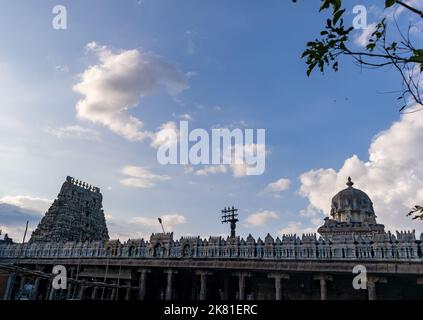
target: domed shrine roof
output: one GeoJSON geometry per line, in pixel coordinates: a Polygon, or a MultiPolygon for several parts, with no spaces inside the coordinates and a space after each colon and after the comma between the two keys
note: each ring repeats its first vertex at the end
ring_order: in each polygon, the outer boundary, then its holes
{"type": "Polygon", "coordinates": [[[376,223],[376,217],[371,199],[366,193],[353,187],[354,184],[349,176],[347,184],[347,188],[339,192],[332,198],[330,214],[332,218],[327,217],[323,226],[318,229],[318,232],[323,236],[327,238],[333,238],[334,236],[357,235],[370,235],[384,233],[384,225],[376,223]]]}
{"type": "Polygon", "coordinates": [[[358,212],[369,215],[373,215],[375,214],[372,201],[366,193],[360,190],[353,187],[354,184],[349,176],[347,184],[348,187],[338,193],[332,198],[331,210],[331,214],[334,218],[338,213],[344,213],[349,211],[353,211],[358,212]]]}

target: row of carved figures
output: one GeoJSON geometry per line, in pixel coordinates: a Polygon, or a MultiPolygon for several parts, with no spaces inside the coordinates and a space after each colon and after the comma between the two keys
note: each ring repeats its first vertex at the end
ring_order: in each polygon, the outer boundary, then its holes
{"type": "Polygon", "coordinates": [[[164,241],[157,237],[152,236],[151,241],[137,240],[129,240],[123,243],[118,240],[104,241],[96,241],[81,243],[74,242],[62,243],[41,243],[0,245],[0,258],[43,258],[62,257],[66,258],[79,257],[130,258],[217,258],[272,259],[419,259],[423,259],[423,242],[418,240],[410,241],[401,240],[377,242],[363,240],[351,242],[336,242],[326,241],[321,238],[313,242],[291,241],[300,238],[288,236],[271,242],[267,236],[265,241],[247,238],[247,240],[236,238],[225,239],[217,237],[208,240],[197,238],[182,238],[176,241],[164,241]]]}
{"type": "Polygon", "coordinates": [[[91,185],[87,183],[76,179],[72,177],[69,176],[66,178],[67,182],[68,182],[74,185],[90,191],[99,193],[100,191],[101,190],[97,187],[91,185]]]}

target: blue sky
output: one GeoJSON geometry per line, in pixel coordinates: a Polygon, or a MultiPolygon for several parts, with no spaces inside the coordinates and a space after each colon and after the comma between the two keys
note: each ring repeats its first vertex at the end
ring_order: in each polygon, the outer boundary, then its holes
{"type": "MultiPolygon", "coordinates": [[[[54,199],[66,176],[70,175],[100,187],[104,196],[104,205],[111,235],[120,238],[146,236],[159,228],[151,221],[159,216],[169,216],[167,227],[179,235],[187,234],[204,236],[228,233],[229,227],[220,224],[219,211],[229,204],[240,208],[239,233],[245,237],[249,233],[258,236],[315,230],[331,197],[344,186],[346,176],[352,175],[357,187],[373,196],[380,221],[390,227],[422,229],[420,224],[404,217],[409,205],[420,201],[423,194],[423,178],[419,157],[397,160],[398,171],[387,161],[369,161],[369,149],[377,150],[410,150],[421,138],[415,129],[405,140],[390,139],[398,136],[394,122],[407,128],[420,128],[421,115],[401,119],[395,96],[381,93],[399,89],[401,84],[394,70],[362,70],[346,59],[342,61],[339,73],[328,72],[307,77],[305,63],[300,57],[306,42],[317,37],[325,20],[325,14],[318,14],[318,1],[300,1],[299,5],[286,1],[208,1],[180,0],[74,1],[60,1],[67,8],[68,30],[54,30],[51,25],[55,1],[0,1],[0,145],[0,201],[24,207],[36,202],[54,199]],[[238,127],[266,129],[266,172],[259,176],[234,177],[231,171],[200,176],[194,173],[202,167],[188,169],[181,166],[161,166],[156,159],[156,151],[147,140],[131,141],[102,124],[77,116],[76,105],[83,97],[72,88],[80,82],[83,71],[100,63],[95,50],[87,50],[87,44],[94,43],[114,54],[134,50],[153,59],[157,63],[166,63],[183,77],[186,88],[170,95],[160,84],[127,112],[143,122],[143,129],[154,133],[163,123],[178,122],[181,115],[191,115],[191,128],[238,127]],[[127,165],[146,168],[157,176],[169,176],[147,188],[130,187],[120,182],[127,177],[122,172],[127,165]],[[280,179],[290,180],[290,187],[279,192],[264,192],[268,185],[280,179]],[[387,199],[386,187],[399,191],[387,199]],[[405,191],[403,186],[411,176],[413,181],[405,191]]],[[[382,1],[361,1],[369,10],[369,23],[376,21],[382,1]]],[[[21,220],[14,226],[2,224],[0,212],[0,225],[13,234],[19,234],[21,220]]],[[[405,12],[399,16],[401,26],[407,26],[411,18],[405,12]]],[[[350,3],[348,18],[353,18],[350,3]]]]}

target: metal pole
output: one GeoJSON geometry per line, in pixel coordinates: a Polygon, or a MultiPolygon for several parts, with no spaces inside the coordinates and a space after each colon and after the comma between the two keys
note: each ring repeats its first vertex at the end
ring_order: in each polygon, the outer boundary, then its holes
{"type": "Polygon", "coordinates": [[[163,233],[165,233],[165,230],[163,226],[162,220],[159,216],[158,220],[161,226],[163,233]]]}

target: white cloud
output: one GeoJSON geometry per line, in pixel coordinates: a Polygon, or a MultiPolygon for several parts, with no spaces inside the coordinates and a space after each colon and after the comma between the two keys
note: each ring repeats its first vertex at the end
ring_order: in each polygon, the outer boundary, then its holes
{"type": "Polygon", "coordinates": [[[373,24],[369,24],[366,29],[361,30],[361,34],[356,37],[355,39],[355,43],[360,46],[362,47],[366,47],[369,42],[369,38],[370,39],[372,34],[376,29],[377,24],[375,23],[371,23],[373,24]]]}
{"type": "Polygon", "coordinates": [[[244,145],[239,145],[232,147],[232,158],[231,167],[233,175],[236,178],[244,177],[248,175],[247,169],[253,169],[256,165],[258,168],[261,164],[263,167],[263,172],[265,168],[265,155],[270,154],[266,149],[265,144],[246,144],[244,145]],[[251,159],[257,157],[256,160],[257,161],[255,165],[249,165],[244,159],[251,159]],[[242,153],[236,154],[236,147],[244,149],[242,153]],[[263,159],[257,156],[259,155],[263,155],[263,159]],[[261,160],[264,163],[260,163],[261,160]]]}
{"type": "MultiPolygon", "coordinates": [[[[423,72],[420,71],[420,65],[418,64],[414,64],[414,66],[407,69],[405,73],[405,75],[408,79],[413,81],[417,89],[413,89],[414,92],[420,92],[423,88],[423,72]]],[[[405,112],[412,112],[418,109],[418,110],[422,109],[422,106],[419,106],[419,108],[413,110],[413,106],[414,100],[412,96],[410,95],[409,94],[407,98],[406,96],[406,101],[408,106],[412,106],[410,109],[406,109],[405,112]]]]}
{"type": "Polygon", "coordinates": [[[193,119],[191,115],[189,114],[181,114],[180,116],[179,114],[179,119],[187,121],[192,121],[193,119]]]}
{"type": "Polygon", "coordinates": [[[193,173],[195,170],[192,166],[186,165],[183,166],[184,169],[184,173],[187,174],[193,173]]]}
{"type": "Polygon", "coordinates": [[[54,201],[47,199],[41,198],[23,195],[16,196],[5,196],[0,199],[0,203],[16,206],[20,208],[38,212],[39,213],[45,213],[52,203],[54,201]]]}
{"type": "MultiPolygon", "coordinates": [[[[186,222],[186,218],[182,215],[176,213],[174,214],[167,214],[160,216],[162,220],[165,231],[169,231],[173,229],[175,225],[185,224],[186,222]]],[[[161,228],[157,218],[141,217],[135,217],[131,219],[131,222],[149,227],[155,227],[155,229],[161,230],[161,228]]]]}
{"type": "Polygon", "coordinates": [[[166,232],[174,231],[175,226],[185,224],[187,219],[184,216],[177,213],[170,213],[168,214],[159,215],[153,218],[142,216],[126,218],[120,217],[114,218],[107,222],[109,230],[110,239],[120,239],[121,241],[125,241],[129,239],[139,239],[143,238],[148,241],[152,232],[163,232],[157,218],[162,217],[164,227],[166,232]]]}
{"type": "Polygon", "coordinates": [[[209,174],[226,173],[228,170],[226,165],[214,165],[210,166],[207,166],[203,168],[196,171],[195,170],[195,175],[200,176],[208,176],[209,174]]]}
{"type": "Polygon", "coordinates": [[[60,72],[67,73],[70,71],[69,67],[66,65],[57,65],[55,68],[55,70],[60,72]]]}
{"type": "Polygon", "coordinates": [[[274,211],[265,210],[261,210],[261,211],[256,212],[248,216],[246,220],[246,223],[251,226],[261,226],[267,223],[268,221],[278,219],[278,214],[274,211]]]}
{"type": "Polygon", "coordinates": [[[379,222],[385,224],[388,229],[422,228],[421,222],[412,221],[406,214],[412,206],[423,202],[423,151],[421,147],[423,139],[423,111],[412,114],[402,115],[400,120],[392,124],[388,130],[379,133],[372,142],[369,148],[369,161],[363,161],[355,155],[347,159],[339,170],[333,168],[312,170],[302,174],[300,178],[301,182],[300,193],[309,200],[311,207],[322,211],[328,214],[330,210],[331,198],[342,189],[346,188],[345,184],[348,176],[352,177],[356,187],[367,193],[373,201],[375,210],[379,222]]]}
{"type": "Polygon", "coordinates": [[[129,177],[121,180],[120,183],[125,186],[129,187],[142,188],[150,188],[155,186],[157,182],[162,181],[170,180],[171,177],[164,175],[158,175],[153,173],[147,169],[143,167],[131,166],[127,166],[122,170],[123,174],[129,176],[129,177]]]}
{"type": "Polygon", "coordinates": [[[158,148],[162,146],[166,146],[168,148],[178,143],[179,135],[179,130],[177,127],[176,123],[172,121],[168,121],[170,122],[165,123],[160,126],[158,131],[152,136],[152,139],[151,146],[155,148],[158,148]]]}
{"type": "Polygon", "coordinates": [[[418,36],[422,37],[423,25],[423,21],[421,21],[416,23],[410,27],[410,33],[418,36]]]}
{"type": "MultiPolygon", "coordinates": [[[[418,15],[417,15],[406,8],[404,6],[398,5],[393,6],[387,9],[382,8],[375,5],[369,7],[368,13],[374,16],[379,19],[385,18],[389,21],[392,22],[400,17],[403,13],[407,15],[406,19],[415,20],[419,19],[418,15]]],[[[423,10],[423,2],[420,0],[409,0],[407,1],[402,1],[406,4],[419,10],[423,10]]]]}
{"type": "Polygon", "coordinates": [[[316,229],[311,227],[305,228],[302,223],[298,221],[290,221],[292,222],[288,222],[288,225],[280,230],[279,231],[279,235],[283,235],[294,234],[299,235],[299,236],[306,233],[316,233],[316,229]]]}
{"type": "Polygon", "coordinates": [[[281,192],[289,189],[291,185],[291,181],[290,180],[285,178],[282,178],[272,183],[268,184],[264,191],[264,193],[279,193],[281,192]]]}
{"type": "MultiPolygon", "coordinates": [[[[423,2],[420,0],[407,0],[409,1],[404,1],[405,4],[409,6],[419,10],[423,9],[423,2]]],[[[403,6],[399,5],[401,6],[397,6],[397,8],[395,11],[395,16],[397,16],[397,17],[404,12],[407,12],[411,14],[416,15],[403,6]]]]}
{"type": "Polygon", "coordinates": [[[69,126],[52,128],[54,127],[46,127],[45,132],[58,138],[77,139],[98,141],[100,138],[100,134],[98,131],[91,129],[82,127],[78,125],[73,125],[69,126]]]}
{"type": "MultiPolygon", "coordinates": [[[[12,238],[14,242],[22,242],[23,236],[25,232],[25,224],[26,223],[22,222],[21,226],[0,225],[1,234],[0,238],[3,239],[4,235],[6,235],[7,234],[9,238],[12,238]]],[[[29,227],[28,227],[26,239],[27,242],[31,234],[34,230],[33,228],[29,227]]]]}
{"type": "MultiPolygon", "coordinates": [[[[250,125],[248,125],[247,121],[243,120],[236,120],[238,121],[234,121],[222,124],[221,123],[215,124],[212,127],[212,129],[231,129],[229,130],[237,129],[246,128],[250,125]]],[[[215,111],[222,111],[222,109],[220,106],[216,106],[212,108],[215,111]]]]}
{"type": "Polygon", "coordinates": [[[131,50],[122,50],[116,53],[106,46],[100,46],[94,42],[87,44],[87,51],[94,52],[99,60],[98,64],[88,67],[80,76],[80,82],[75,85],[73,89],[84,97],[76,104],[77,117],[104,125],[114,132],[132,141],[139,141],[151,136],[149,132],[143,130],[143,124],[141,120],[131,115],[128,110],[137,106],[141,98],[151,94],[159,88],[164,86],[169,94],[176,95],[188,87],[185,75],[178,70],[175,66],[164,61],[155,54],[141,52],[135,49],[131,50]]]}
{"type": "Polygon", "coordinates": [[[318,221],[317,223],[315,222],[312,223],[318,225],[322,223],[322,219],[318,219],[315,217],[322,216],[322,211],[321,211],[312,205],[310,203],[306,208],[299,211],[300,216],[311,218],[314,218],[314,221],[318,221]]]}

